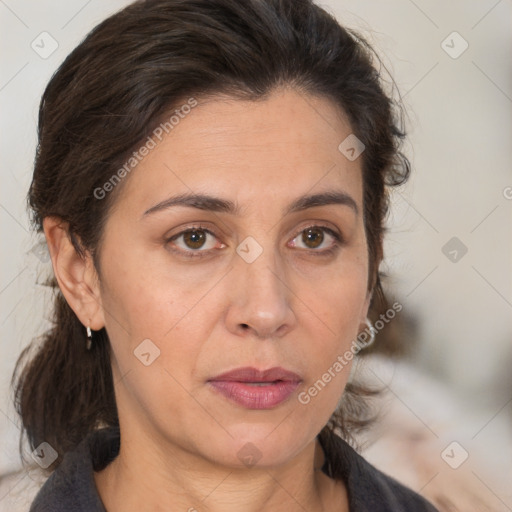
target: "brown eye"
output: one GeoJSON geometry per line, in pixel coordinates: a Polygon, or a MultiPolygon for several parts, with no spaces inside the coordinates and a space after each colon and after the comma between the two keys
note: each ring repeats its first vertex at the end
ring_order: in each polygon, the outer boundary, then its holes
{"type": "Polygon", "coordinates": [[[212,253],[213,250],[225,248],[225,245],[219,242],[218,238],[211,230],[199,226],[186,229],[166,240],[166,242],[172,251],[182,256],[190,258],[197,257],[202,257],[212,253]]]}
{"type": "Polygon", "coordinates": [[[193,249],[197,249],[201,248],[204,244],[206,239],[206,235],[205,231],[196,229],[192,230],[183,233],[183,238],[184,242],[189,248],[193,249]]]}
{"type": "Polygon", "coordinates": [[[316,248],[321,245],[324,239],[323,228],[313,227],[307,229],[302,232],[302,240],[308,248],[316,248]]]}
{"type": "Polygon", "coordinates": [[[324,255],[326,256],[331,254],[341,247],[343,245],[344,241],[341,234],[326,226],[316,225],[312,225],[298,232],[292,242],[292,246],[308,253],[320,256],[324,255]]]}

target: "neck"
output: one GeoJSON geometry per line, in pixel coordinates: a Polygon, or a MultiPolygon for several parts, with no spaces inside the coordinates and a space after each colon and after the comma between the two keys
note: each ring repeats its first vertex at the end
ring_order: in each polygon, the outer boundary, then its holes
{"type": "Polygon", "coordinates": [[[293,512],[342,510],[346,494],[343,484],[332,480],[319,470],[324,463],[324,455],[319,442],[315,439],[294,459],[279,467],[267,468],[252,467],[243,469],[219,466],[188,452],[171,447],[167,450],[162,450],[162,444],[149,442],[145,437],[144,449],[139,448],[141,436],[123,432],[120,451],[116,459],[100,472],[94,473],[97,489],[108,512],[150,510],[154,511],[181,510],[189,512],[227,512],[243,510],[249,512],[268,512],[278,510],[293,512]]]}

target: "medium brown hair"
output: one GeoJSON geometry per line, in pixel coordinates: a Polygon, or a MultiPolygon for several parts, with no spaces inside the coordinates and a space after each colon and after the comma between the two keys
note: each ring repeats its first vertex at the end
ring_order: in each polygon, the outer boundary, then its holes
{"type": "MultiPolygon", "coordinates": [[[[37,149],[33,177],[28,196],[32,225],[41,234],[43,218],[54,215],[67,223],[69,237],[79,255],[91,254],[99,276],[102,272],[98,265],[103,227],[124,183],[98,201],[93,190],[103,186],[157,126],[163,115],[178,107],[184,98],[223,94],[239,99],[264,100],[277,86],[286,85],[302,93],[328,98],[348,116],[352,131],[365,146],[362,156],[364,220],[369,262],[368,289],[381,296],[381,286],[378,268],[383,256],[382,239],[389,200],[387,188],[406,181],[410,164],[401,152],[403,113],[398,102],[384,91],[384,84],[375,63],[380,61],[368,43],[354,31],[342,27],[333,16],[309,0],[149,0],[135,2],[102,22],[71,52],[48,83],[40,102],[37,149]]],[[[85,350],[85,328],[65,300],[54,276],[49,283],[55,294],[53,327],[20,354],[13,377],[16,405],[32,449],[45,440],[60,454],[52,469],[61,462],[62,456],[93,430],[101,426],[118,426],[118,420],[110,358],[110,342],[105,328],[95,332],[92,350],[85,350]]],[[[324,438],[337,431],[348,439],[354,428],[364,424],[364,388],[348,383],[341,406],[321,433],[324,438]]]]}

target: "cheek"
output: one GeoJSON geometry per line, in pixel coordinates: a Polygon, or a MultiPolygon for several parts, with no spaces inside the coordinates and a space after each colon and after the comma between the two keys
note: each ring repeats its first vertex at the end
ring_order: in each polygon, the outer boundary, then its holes
{"type": "Polygon", "coordinates": [[[194,410],[195,402],[189,398],[193,391],[192,378],[201,343],[199,318],[194,307],[194,297],[188,295],[178,286],[154,281],[149,274],[133,272],[130,279],[120,279],[127,269],[124,265],[118,267],[118,272],[110,274],[109,287],[106,292],[104,309],[109,311],[107,329],[112,347],[112,357],[116,395],[120,416],[132,419],[134,414],[141,417],[150,426],[166,425],[166,432],[178,435],[183,422],[191,414],[201,414],[194,410]]]}
{"type": "Polygon", "coordinates": [[[135,372],[133,378],[143,368],[150,380],[142,381],[142,387],[151,391],[151,386],[160,387],[174,375],[181,382],[189,382],[194,362],[200,349],[201,335],[209,319],[204,313],[200,299],[205,293],[207,282],[197,286],[185,281],[173,272],[163,275],[161,271],[153,266],[144,264],[145,258],[135,250],[124,258],[111,258],[111,264],[106,267],[105,275],[109,277],[103,282],[102,301],[105,313],[107,331],[112,344],[113,354],[121,377],[131,371],[135,372]],[[152,370],[157,367],[168,369],[170,373],[157,374],[152,370]],[[146,369],[143,363],[151,362],[146,369]]]}
{"type": "Polygon", "coordinates": [[[310,328],[314,327],[316,317],[318,336],[326,335],[325,338],[329,345],[343,345],[347,338],[356,335],[361,322],[367,295],[367,270],[364,261],[360,264],[355,260],[354,262],[342,262],[339,269],[324,275],[314,282],[314,289],[309,290],[305,287],[302,293],[305,298],[305,302],[310,309],[310,328]]]}
{"type": "Polygon", "coordinates": [[[152,393],[151,388],[161,389],[163,384],[165,389],[169,389],[169,382],[164,383],[173,377],[182,382],[188,381],[200,347],[201,325],[193,307],[187,307],[180,298],[179,290],[171,287],[167,290],[149,287],[145,284],[138,287],[132,282],[130,286],[125,286],[119,292],[123,300],[108,301],[106,308],[110,306],[120,315],[111,318],[107,325],[107,330],[111,343],[114,357],[122,377],[132,371],[134,379],[142,371],[144,375],[141,379],[142,388],[147,388],[152,393]]]}
{"type": "Polygon", "coordinates": [[[132,344],[136,344],[147,338],[154,340],[156,344],[160,344],[193,307],[195,296],[188,283],[176,278],[171,271],[164,275],[156,269],[154,265],[148,264],[144,254],[140,254],[136,251],[131,251],[122,258],[114,250],[111,258],[105,268],[104,275],[108,277],[103,281],[102,302],[107,318],[106,322],[111,331],[117,335],[112,338],[113,343],[118,339],[130,339],[132,344]]]}
{"type": "Polygon", "coordinates": [[[356,347],[355,342],[360,331],[366,298],[366,266],[362,265],[350,265],[350,271],[344,269],[317,283],[316,293],[310,293],[306,302],[309,310],[307,328],[311,342],[306,344],[307,350],[305,356],[309,362],[307,375],[305,404],[310,398],[318,406],[322,405],[330,409],[334,408],[342,393],[349,376],[355,353],[350,349],[356,347]]]}

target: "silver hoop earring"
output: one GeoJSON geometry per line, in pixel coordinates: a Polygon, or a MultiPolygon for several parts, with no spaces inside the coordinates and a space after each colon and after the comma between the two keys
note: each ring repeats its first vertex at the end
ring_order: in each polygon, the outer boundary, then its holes
{"type": "Polygon", "coordinates": [[[364,330],[369,334],[370,338],[366,344],[365,342],[364,349],[365,349],[369,347],[374,343],[377,331],[368,317],[365,320],[365,324],[367,325],[367,329],[364,330]]]}
{"type": "Polygon", "coordinates": [[[86,329],[87,333],[86,350],[90,350],[92,345],[92,332],[90,326],[87,326],[86,329]]]}

